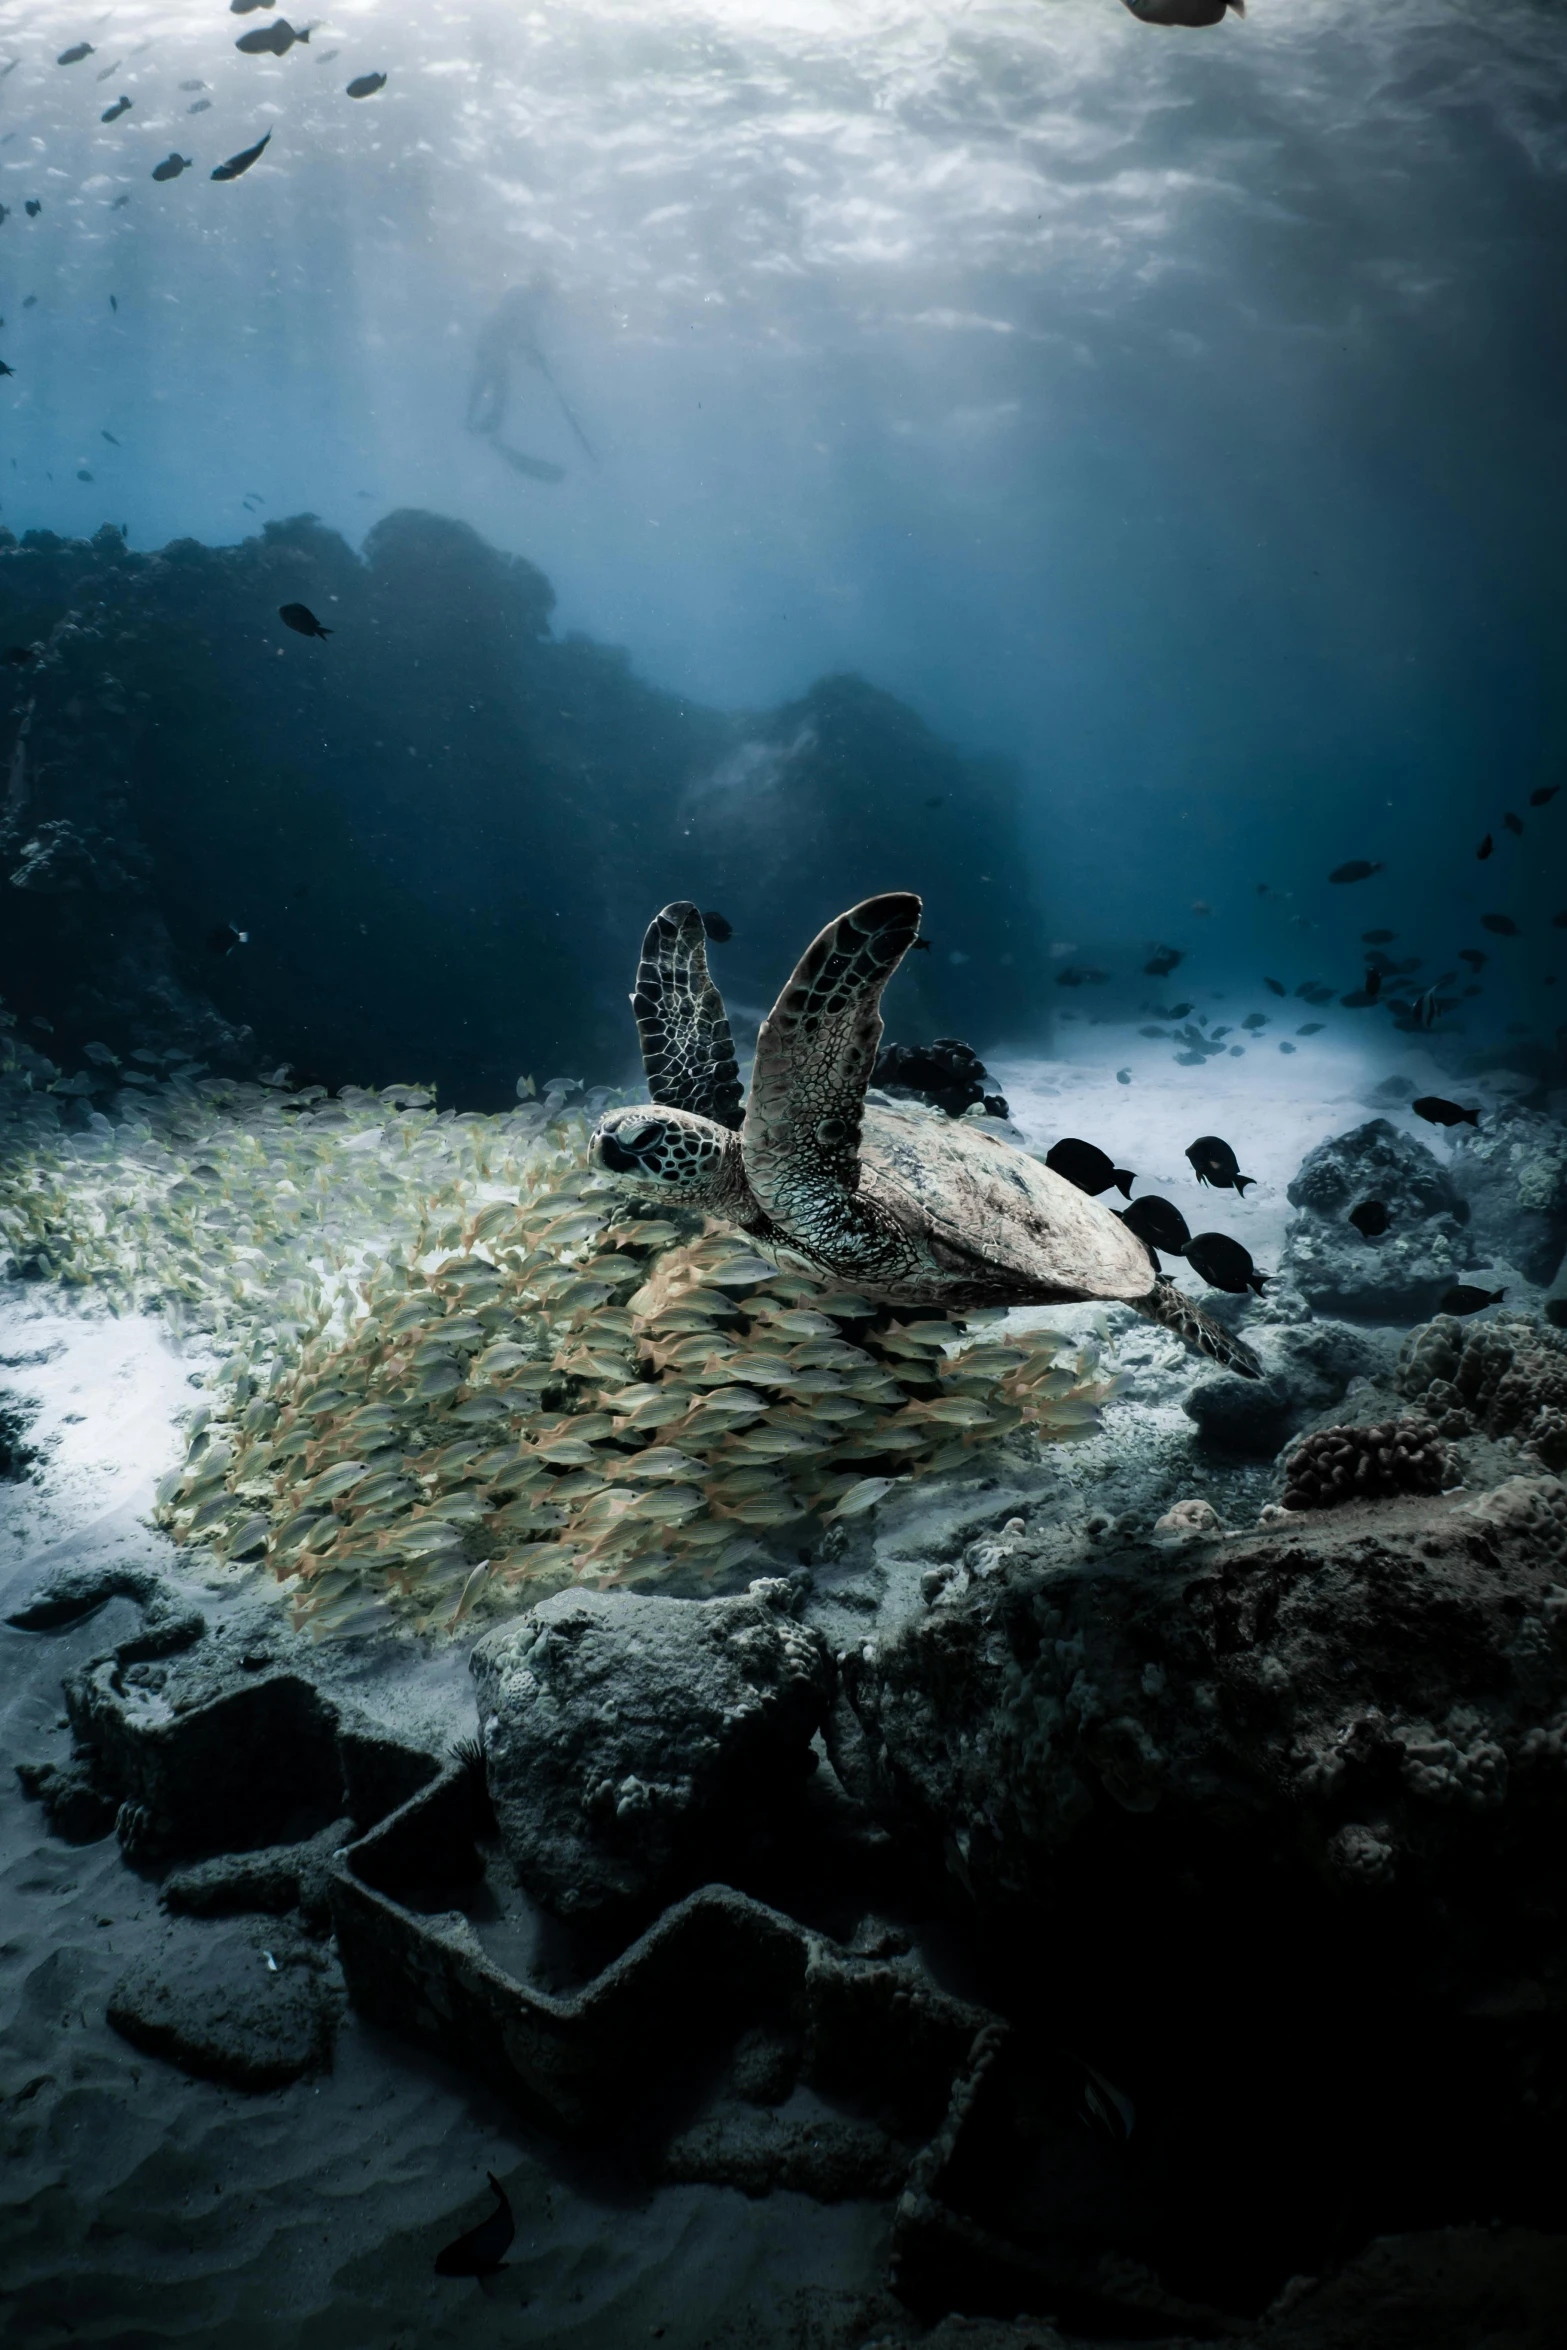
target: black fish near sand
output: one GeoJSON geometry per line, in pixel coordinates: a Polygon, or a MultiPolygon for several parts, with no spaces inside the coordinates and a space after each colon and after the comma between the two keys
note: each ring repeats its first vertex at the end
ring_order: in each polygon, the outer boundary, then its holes
{"type": "Polygon", "coordinates": [[[1427,1122],[1451,1128],[1464,1122],[1478,1127],[1478,1111],[1467,1109],[1443,1097],[1425,1096],[1415,1098],[1410,1104],[1411,1110],[1427,1122]]]}
{"type": "Polygon", "coordinates": [[[1166,1254],[1177,1255],[1184,1253],[1191,1236],[1185,1220],[1174,1204],[1156,1195],[1149,1194],[1132,1203],[1120,1213],[1122,1221],[1147,1245],[1166,1254]]]}
{"type": "Polygon", "coordinates": [[[1328,877],[1330,884],[1351,884],[1365,880],[1384,870],[1383,863],[1356,859],[1345,862],[1333,870],[1328,877]]]}
{"type": "Polygon", "coordinates": [[[1183,1251],[1186,1260],[1209,1285],[1235,1295],[1244,1295],[1249,1289],[1259,1296],[1264,1294],[1267,1278],[1256,1271],[1251,1254],[1240,1243],[1221,1233],[1202,1233],[1191,1240],[1183,1251]]]}
{"type": "Polygon", "coordinates": [[[1109,1156],[1095,1146],[1081,1139],[1068,1137],[1057,1142],[1046,1155],[1046,1165],[1090,1196],[1096,1196],[1113,1185],[1128,1199],[1136,1176],[1129,1171],[1116,1168],[1109,1156]]]}
{"type": "Polygon", "coordinates": [[[1245,0],[1124,0],[1124,4],[1141,22],[1163,27],[1203,28],[1221,24],[1229,10],[1243,17],[1245,12],[1245,0]]]}
{"type": "Polygon", "coordinates": [[[282,58],[295,43],[309,44],[310,30],[297,31],[284,19],[278,19],[274,23],[241,36],[235,43],[236,50],[247,55],[269,54],[282,58]]]}
{"type": "Polygon", "coordinates": [[[232,156],[213,170],[210,176],[213,181],[232,181],[247,172],[259,159],[268,145],[272,134],[269,130],[255,145],[232,156]]]}
{"type": "Polygon", "coordinates": [[[1227,1142],[1217,1136],[1207,1135],[1199,1138],[1184,1152],[1199,1184],[1220,1188],[1233,1188],[1239,1196],[1257,1179],[1239,1174],[1237,1157],[1227,1142]]]}
{"type": "Polygon", "coordinates": [[[334,632],[323,626],[309,608],[302,603],[292,602],[278,608],[278,616],[289,629],[306,637],[325,639],[334,632]]]}
{"type": "Polygon", "coordinates": [[[493,2173],[487,2173],[489,2185],[497,2199],[496,2209],[483,2221],[448,2244],[437,2254],[434,2265],[436,2274],[451,2277],[480,2277],[498,2272],[515,2235],[515,2222],[506,2193],[493,2173]]]}
{"type": "Polygon", "coordinates": [[[1384,1202],[1377,1200],[1366,1200],[1350,1211],[1348,1220],[1368,1242],[1387,1233],[1390,1223],[1389,1212],[1384,1202]]]}
{"type": "Polygon", "coordinates": [[[708,939],[717,944],[727,944],[734,936],[732,924],[718,911],[705,911],[701,918],[708,939]]]}
{"type": "Polygon", "coordinates": [[[192,159],[183,158],[177,152],[173,152],[162,162],[152,170],[151,176],[158,182],[167,182],[178,178],[186,170],[192,167],[192,159]]]}
{"type": "Polygon", "coordinates": [[[1472,1284],[1458,1284],[1451,1288],[1440,1301],[1438,1310],[1445,1314],[1468,1315],[1502,1302],[1506,1294],[1505,1288],[1492,1292],[1487,1292],[1472,1284]]]}
{"type": "Polygon", "coordinates": [[[372,72],[357,77],[346,86],[346,94],[352,99],[360,100],[372,96],[386,86],[388,76],[383,72],[372,72]]]}

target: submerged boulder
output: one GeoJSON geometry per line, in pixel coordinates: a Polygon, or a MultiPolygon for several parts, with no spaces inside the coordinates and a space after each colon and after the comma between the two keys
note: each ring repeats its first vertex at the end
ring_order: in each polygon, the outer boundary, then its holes
{"type": "Polygon", "coordinates": [[[1288,1188],[1288,1198],[1300,1212],[1289,1231],[1281,1267],[1315,1310],[1351,1319],[1401,1321],[1426,1316],[1474,1258],[1474,1241],[1465,1229],[1470,1213],[1449,1172],[1426,1146],[1381,1117],[1324,1142],[1308,1154],[1288,1188]],[[1369,1239],[1348,1219],[1356,1206],[1380,1200],[1389,1214],[1386,1232],[1369,1239]]]}
{"type": "Polygon", "coordinates": [[[1452,1183],[1467,1212],[1472,1264],[1513,1264],[1534,1284],[1550,1283],[1567,1245],[1567,1128],[1551,1117],[1505,1100],[1488,1114],[1481,1129],[1458,1129],[1453,1140],[1452,1183]]]}
{"type": "Polygon", "coordinates": [[[504,1846],[528,1891],[567,1918],[643,1903],[670,1890],[680,1876],[698,1880],[725,1828],[796,1793],[814,1765],[809,1744],[831,1701],[832,1667],[824,1640],[796,1620],[794,1587],[772,1577],[733,1597],[696,1601],[624,1592],[564,1591],[480,1643],[472,1655],[489,1789],[504,1846]]]}

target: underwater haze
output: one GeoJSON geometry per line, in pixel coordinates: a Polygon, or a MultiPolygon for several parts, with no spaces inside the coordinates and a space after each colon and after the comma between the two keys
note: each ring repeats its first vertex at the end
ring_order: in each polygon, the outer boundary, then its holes
{"type": "MultiPolygon", "coordinates": [[[[1006,763],[1006,813],[967,836],[965,786],[899,791],[899,742],[823,794],[874,800],[871,855],[851,886],[921,888],[944,977],[919,1008],[985,1046],[1041,1037],[1062,997],[1038,956],[1110,970],[1092,1005],[1126,1018],[1151,1004],[1138,950],[1179,946],[1193,987],[1359,983],[1362,930],[1388,927],[1431,985],[1465,944],[1488,953],[1479,995],[1441,1015],[1456,1050],[1549,1051],[1558,1023],[1560,828],[1527,807],[1564,760],[1560,255],[1567,226],[1567,17],[1545,0],[1266,0],[1206,31],[1149,27],[1114,0],[606,5],[344,8],[280,55],[235,50],[279,17],[183,4],[69,17],[0,9],[0,352],[7,364],[0,521],[76,541],[123,526],[131,550],[230,545],[305,513],[352,546],[404,509],[451,518],[538,568],[556,596],[550,629],[621,649],[670,722],[673,768],[721,764],[702,714],[795,711],[770,740],[795,740],[817,683],[846,676],[900,703],[961,759],[1006,763]],[[1330,888],[1327,872],[1357,857],[1386,868],[1361,887],[1330,888]],[[227,183],[210,174],[266,137],[260,158],[227,183]]],[[[313,1025],[333,1077],[410,1074],[375,1024],[397,977],[351,947],[365,909],[340,902],[333,956],[289,931],[287,875],[257,868],[243,829],[180,868],[193,817],[182,798],[161,820],[162,915],[183,980],[271,1052],[313,1058],[288,971],[346,1012],[313,1025]],[[197,943],[225,919],[255,948],[213,975],[197,943]]],[[[499,962],[562,920],[583,943],[536,991],[579,1002],[609,959],[603,1022],[516,1036],[517,1061],[607,1049],[642,914],[629,892],[576,890],[603,836],[651,793],[629,744],[587,754],[602,791],[560,861],[474,913],[499,962]]],[[[413,715],[382,736],[360,702],[275,743],[295,773],[318,731],[334,746],[287,820],[291,860],[354,873],[380,851],[392,763],[463,755],[417,738],[418,704],[442,693],[442,578],[414,575],[397,652],[413,715]]],[[[758,1011],[794,948],[846,896],[831,858],[811,869],[775,933],[762,891],[738,928],[758,1011]]],[[[327,607],[330,643],[226,632],[225,704],[278,653],[330,697],[357,658],[355,613],[327,607]]],[[[718,792],[731,833],[698,876],[724,905],[780,852],[742,820],[772,771],[753,743],[718,792]]],[[[425,942],[441,1005],[417,1068],[491,1099],[507,1078],[499,1039],[466,1057],[451,1044],[462,956],[425,942]]],[[[169,710],[160,737],[202,800],[253,791],[169,710]]],[[[6,629],[43,642],[80,585],[3,593],[6,629]]],[[[487,831],[445,774],[408,893],[446,835],[487,831]]],[[[656,830],[712,852],[711,793],[657,801],[656,830]]],[[[162,642],[157,693],[174,696],[209,648],[162,642]]],[[[657,863],[658,894],[697,894],[675,856],[657,863]]],[[[558,816],[570,759],[540,794],[558,816]]],[[[393,860],[418,816],[392,815],[393,860]]]]}

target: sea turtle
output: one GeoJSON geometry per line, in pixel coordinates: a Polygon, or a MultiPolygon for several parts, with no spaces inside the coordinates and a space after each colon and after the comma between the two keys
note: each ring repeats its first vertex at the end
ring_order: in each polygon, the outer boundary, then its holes
{"type": "Polygon", "coordinates": [[[605,1113],[591,1141],[592,1162],[631,1196],[704,1208],[744,1231],[761,1254],[784,1268],[833,1279],[878,1302],[953,1310],[1100,1300],[1125,1304],[1242,1376],[1262,1375],[1253,1352],[1154,1270],[1147,1246],[1115,1214],[1034,1157],[974,1125],[899,1106],[868,1106],[864,1097],[883,1028],[878,1005],[885,985],[918,935],[921,899],[899,891],[867,899],[828,924],[808,948],[759,1033],[749,1105],[745,1107],[724,1003],[707,970],[702,916],[690,901],[666,905],[647,929],[632,999],[652,1102],[605,1113]]]}

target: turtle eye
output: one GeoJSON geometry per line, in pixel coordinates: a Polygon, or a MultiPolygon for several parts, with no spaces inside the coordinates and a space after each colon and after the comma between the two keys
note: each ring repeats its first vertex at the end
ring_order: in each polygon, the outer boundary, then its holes
{"type": "Polygon", "coordinates": [[[615,1137],[622,1149],[634,1152],[645,1149],[663,1134],[661,1122],[645,1120],[622,1125],[616,1130],[615,1137]]]}

